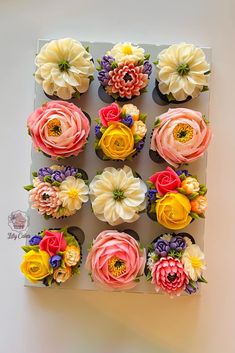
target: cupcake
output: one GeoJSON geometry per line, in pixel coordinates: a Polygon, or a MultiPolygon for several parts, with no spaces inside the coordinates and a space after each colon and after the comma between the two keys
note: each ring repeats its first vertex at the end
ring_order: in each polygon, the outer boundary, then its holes
{"type": "Polygon", "coordinates": [[[99,118],[95,127],[95,134],[96,138],[95,143],[95,150],[98,157],[103,160],[130,160],[140,152],[144,146],[145,138],[147,132],[147,128],[145,122],[147,114],[141,114],[138,108],[132,104],[126,104],[121,108],[116,102],[99,110],[99,118]]]}
{"type": "Polygon", "coordinates": [[[35,62],[37,69],[35,73],[35,79],[42,87],[46,95],[53,96],[53,95],[65,100],[73,98],[79,98],[82,93],[86,92],[89,88],[90,83],[93,79],[94,67],[92,57],[88,51],[88,48],[84,48],[80,42],[70,38],[66,38],[64,39],[54,40],[43,45],[36,57],[35,62]]]}
{"type": "MultiPolygon", "coordinates": [[[[31,237],[27,246],[21,246],[25,253],[20,269],[27,279],[33,283],[42,282],[45,286],[49,286],[55,283],[59,285],[67,281],[73,274],[79,274],[79,269],[81,261],[81,246],[78,239],[76,239],[76,235],[70,232],[70,228],[63,228],[59,229],[46,229],[31,237]]],[[[75,228],[71,226],[71,230],[75,228]]]]}
{"type": "Polygon", "coordinates": [[[42,152],[47,156],[56,159],[67,158],[73,156],[78,156],[83,151],[84,147],[87,142],[90,130],[90,121],[80,108],[79,108],[72,103],[61,101],[51,101],[36,109],[29,117],[27,122],[28,132],[32,139],[33,145],[35,149],[42,152]]]}
{"type": "Polygon", "coordinates": [[[210,66],[206,59],[205,54],[201,48],[196,47],[191,44],[181,43],[179,44],[174,44],[159,53],[156,63],[156,88],[161,99],[169,103],[181,103],[196,97],[200,95],[201,92],[208,91],[210,71],[210,66]]]}
{"type": "Polygon", "coordinates": [[[113,226],[115,226],[125,222],[130,223],[135,222],[140,216],[140,212],[144,211],[146,207],[146,196],[147,188],[144,182],[134,173],[130,167],[124,166],[125,167],[117,169],[112,167],[105,168],[101,173],[98,173],[90,183],[90,198],[94,215],[100,220],[108,223],[113,226]]]}
{"type": "Polygon", "coordinates": [[[31,208],[36,210],[47,219],[52,218],[58,219],[59,218],[72,216],[81,208],[83,203],[88,201],[89,189],[87,185],[88,181],[88,176],[84,171],[75,167],[58,165],[52,165],[54,166],[40,168],[38,172],[33,172],[33,179],[32,184],[24,187],[29,193],[29,199],[31,203],[31,208]]]}
{"type": "Polygon", "coordinates": [[[99,71],[98,76],[100,83],[108,95],[112,96],[115,99],[128,100],[140,95],[141,93],[145,92],[147,87],[152,70],[152,66],[149,61],[150,55],[145,53],[144,49],[138,46],[135,46],[128,42],[123,43],[118,43],[99,60],[98,59],[99,67],[96,68],[99,71]]]}
{"type": "Polygon", "coordinates": [[[146,270],[145,270],[147,278],[155,287],[156,291],[160,291],[169,295],[172,297],[181,295],[184,292],[191,294],[198,292],[200,283],[207,283],[203,276],[203,272],[206,268],[205,261],[205,256],[198,245],[196,245],[192,236],[187,233],[165,233],[154,239],[148,248],[146,270]]]}
{"type": "Polygon", "coordinates": [[[151,139],[150,154],[151,160],[158,162],[164,161],[176,168],[183,164],[187,164],[197,160],[203,156],[212,138],[212,134],[209,122],[204,115],[199,112],[190,109],[182,108],[176,108],[174,109],[170,109],[165,113],[156,118],[151,139]]]}
{"type": "Polygon", "coordinates": [[[121,232],[114,230],[105,230],[98,235],[93,241],[86,260],[86,266],[93,281],[108,289],[117,290],[126,290],[135,287],[139,281],[140,276],[143,276],[146,259],[145,249],[141,247],[138,241],[136,240],[125,231],[121,232]]]}
{"type": "Polygon", "coordinates": [[[205,214],[208,204],[206,196],[207,189],[204,185],[199,183],[197,177],[193,176],[186,170],[179,170],[175,172],[172,168],[168,167],[165,170],[158,172],[151,176],[147,182],[149,187],[148,192],[148,203],[147,212],[149,217],[163,226],[168,229],[177,230],[185,228],[187,226],[195,219],[205,218],[205,214]]]}

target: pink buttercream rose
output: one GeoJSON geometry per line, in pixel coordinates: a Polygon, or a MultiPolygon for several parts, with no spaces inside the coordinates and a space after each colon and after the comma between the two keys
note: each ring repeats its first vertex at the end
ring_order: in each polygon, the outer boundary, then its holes
{"type": "Polygon", "coordinates": [[[152,280],[151,283],[156,285],[155,286],[156,291],[159,291],[161,289],[165,292],[171,295],[180,295],[182,291],[184,291],[186,285],[189,281],[182,262],[178,259],[170,257],[162,257],[159,261],[155,263],[153,267],[151,272],[152,276],[152,280]]]}
{"type": "Polygon", "coordinates": [[[87,257],[86,266],[91,274],[92,279],[111,289],[130,289],[136,285],[136,279],[143,274],[146,258],[146,254],[145,249],[140,248],[139,243],[132,237],[128,234],[123,232],[119,232],[115,230],[107,230],[100,233],[94,241],[87,257]]]}
{"type": "Polygon", "coordinates": [[[178,108],[174,109],[170,109],[165,113],[159,116],[160,124],[154,129],[151,141],[151,149],[158,152],[160,156],[168,162],[171,166],[177,167],[181,164],[186,163],[190,163],[203,156],[210,142],[212,135],[209,125],[205,122],[201,113],[190,109],[182,108],[178,108]]]}
{"type": "Polygon", "coordinates": [[[31,135],[34,147],[55,159],[59,157],[65,158],[73,155],[76,156],[81,152],[87,140],[90,130],[90,126],[89,121],[81,109],[74,105],[74,104],[62,101],[52,101],[35,110],[29,117],[27,123],[30,135],[31,135]]]}
{"type": "Polygon", "coordinates": [[[120,121],[120,117],[121,111],[117,103],[113,103],[109,105],[100,109],[99,112],[99,116],[101,120],[103,126],[106,127],[108,126],[110,122],[116,121],[120,121]]]}
{"type": "Polygon", "coordinates": [[[65,251],[67,244],[67,243],[63,235],[63,232],[58,232],[54,231],[46,230],[43,239],[40,241],[39,245],[40,249],[46,251],[51,257],[55,255],[60,251],[65,251]]]}
{"type": "Polygon", "coordinates": [[[165,170],[158,172],[157,172],[148,179],[155,185],[155,186],[158,192],[161,196],[165,195],[168,192],[177,192],[177,187],[178,189],[181,185],[181,181],[179,177],[173,169],[169,167],[168,166],[165,170]]]}

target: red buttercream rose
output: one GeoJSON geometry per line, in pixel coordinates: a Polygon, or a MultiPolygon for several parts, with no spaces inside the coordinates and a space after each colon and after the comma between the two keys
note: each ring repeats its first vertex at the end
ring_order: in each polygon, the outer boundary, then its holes
{"type": "Polygon", "coordinates": [[[54,256],[55,255],[60,251],[65,251],[67,244],[67,243],[63,236],[63,232],[58,232],[46,230],[45,233],[45,235],[41,241],[39,245],[40,249],[46,251],[50,256],[54,256]]]}
{"type": "Polygon", "coordinates": [[[177,192],[177,190],[175,190],[181,186],[181,181],[179,177],[173,169],[169,167],[168,167],[163,171],[157,172],[148,179],[154,184],[156,188],[158,193],[162,196],[166,194],[168,192],[177,192]]]}
{"type": "Polygon", "coordinates": [[[99,116],[101,120],[103,126],[106,127],[109,125],[109,122],[118,121],[122,120],[120,118],[121,111],[117,103],[112,103],[112,104],[100,109],[99,112],[99,116]]]}

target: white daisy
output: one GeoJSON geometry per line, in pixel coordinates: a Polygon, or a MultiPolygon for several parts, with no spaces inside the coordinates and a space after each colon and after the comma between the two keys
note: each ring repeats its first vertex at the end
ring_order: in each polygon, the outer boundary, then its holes
{"type": "Polygon", "coordinates": [[[196,281],[200,278],[201,278],[203,272],[206,268],[205,261],[205,256],[198,245],[194,244],[188,246],[185,250],[182,257],[182,263],[184,264],[184,268],[189,277],[194,281],[196,281]]]}
{"type": "Polygon", "coordinates": [[[131,223],[135,221],[139,218],[139,212],[145,209],[146,205],[146,197],[147,188],[144,182],[139,178],[134,176],[130,167],[126,166],[118,170],[112,167],[105,168],[102,174],[95,176],[90,185],[90,197],[92,204],[93,211],[97,218],[114,226],[124,222],[131,223]]]}
{"type": "Polygon", "coordinates": [[[178,44],[175,44],[162,51],[158,56],[157,71],[156,73],[160,91],[164,94],[173,96],[176,101],[184,101],[189,95],[193,98],[197,97],[203,89],[208,87],[208,83],[210,66],[207,62],[203,50],[191,44],[182,43],[178,44]]]}
{"type": "Polygon", "coordinates": [[[35,63],[38,68],[35,74],[35,78],[38,83],[41,84],[45,92],[50,95],[54,95],[54,94],[63,99],[70,99],[73,93],[80,92],[78,93],[83,93],[87,91],[89,87],[90,79],[89,77],[93,75],[94,71],[94,66],[91,55],[86,50],[81,43],[69,38],[54,40],[44,45],[37,56],[36,55],[35,63]]]}
{"type": "Polygon", "coordinates": [[[83,203],[88,201],[88,197],[89,189],[87,185],[85,183],[83,179],[79,179],[72,176],[68,176],[60,185],[59,188],[60,190],[58,194],[59,199],[62,201],[62,206],[66,208],[70,211],[72,212],[81,208],[82,204],[83,203]]]}
{"type": "Polygon", "coordinates": [[[125,42],[123,43],[117,43],[107,54],[112,56],[115,60],[118,63],[127,62],[131,62],[136,63],[140,60],[144,60],[144,49],[138,46],[134,46],[129,42],[125,42]]]}

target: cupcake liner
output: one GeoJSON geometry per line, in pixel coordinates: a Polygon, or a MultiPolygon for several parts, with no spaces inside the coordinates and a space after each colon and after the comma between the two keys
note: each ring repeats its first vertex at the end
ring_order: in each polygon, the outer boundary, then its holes
{"type": "Polygon", "coordinates": [[[162,94],[159,88],[159,83],[156,79],[155,81],[155,86],[156,92],[159,98],[164,102],[168,104],[182,104],[187,102],[191,100],[192,98],[193,97],[189,96],[184,100],[183,101],[171,100],[170,102],[167,96],[167,95],[162,94]]]}
{"type": "MultiPolygon", "coordinates": [[[[157,151],[157,150],[155,151],[151,149],[149,149],[149,156],[153,162],[154,162],[158,164],[160,164],[167,163],[164,158],[161,157],[157,151]]],[[[150,139],[150,145],[151,143],[151,142],[153,134],[154,128],[153,128],[151,132],[150,139]]]]}

